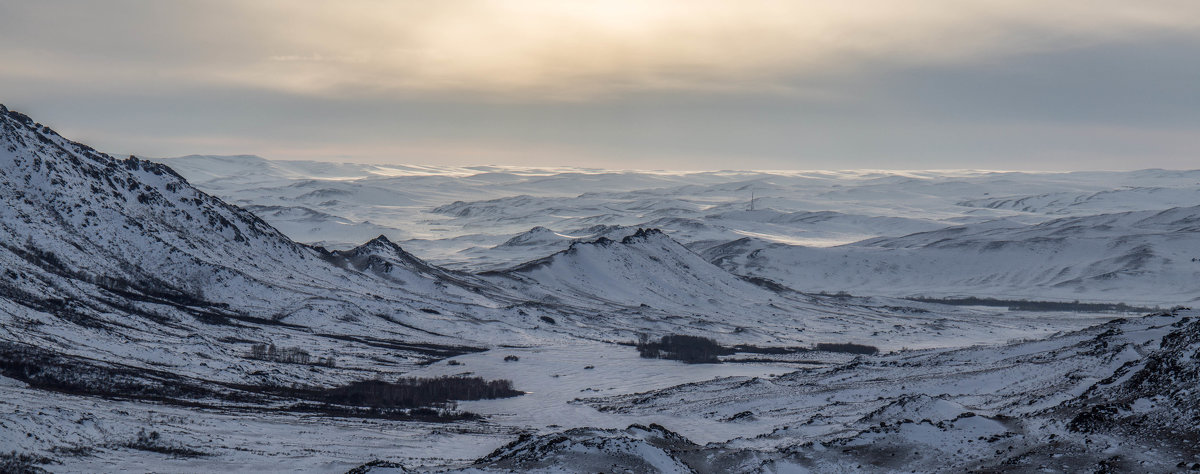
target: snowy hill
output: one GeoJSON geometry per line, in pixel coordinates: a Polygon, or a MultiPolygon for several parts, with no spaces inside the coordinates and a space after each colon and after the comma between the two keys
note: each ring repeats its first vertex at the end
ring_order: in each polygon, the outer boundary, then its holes
{"type": "Polygon", "coordinates": [[[1057,219],[1033,225],[999,221],[955,227],[892,238],[879,238],[831,248],[795,247],[744,240],[705,249],[702,255],[734,273],[766,277],[805,291],[848,291],[859,294],[950,296],[968,295],[981,297],[1129,302],[1166,305],[1187,304],[1197,299],[1195,282],[1200,275],[1200,252],[1194,243],[1200,217],[1200,206],[1154,211],[1140,211],[1057,219]]]}
{"type": "MultiPolygon", "coordinates": [[[[1035,195],[995,197],[965,201],[959,205],[970,207],[983,207],[993,209],[1006,209],[1029,213],[1052,215],[1075,215],[1121,211],[1151,210],[1172,207],[1185,207],[1200,202],[1200,189],[1149,186],[1147,187],[1124,187],[1096,192],[1058,192],[1035,195]]],[[[1174,172],[1171,177],[1185,177],[1190,174],[1184,172],[1174,172]]]]}
{"type": "Polygon", "coordinates": [[[586,298],[609,305],[636,307],[644,305],[656,308],[678,310],[698,304],[713,305],[722,300],[768,301],[772,294],[708,263],[657,229],[638,229],[635,233],[617,241],[602,237],[594,241],[573,243],[570,248],[543,259],[532,261],[502,273],[490,274],[527,285],[526,294],[542,299],[560,300],[586,298]]]}
{"type": "Polygon", "coordinates": [[[554,246],[566,243],[578,238],[558,233],[544,227],[537,226],[524,233],[518,235],[491,249],[496,250],[501,250],[513,248],[528,247],[547,247],[554,246]]]}

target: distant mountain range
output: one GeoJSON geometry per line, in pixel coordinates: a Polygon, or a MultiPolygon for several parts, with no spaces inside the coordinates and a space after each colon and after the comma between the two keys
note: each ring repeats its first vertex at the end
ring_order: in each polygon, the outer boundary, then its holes
{"type": "Polygon", "coordinates": [[[640,228],[658,228],[709,261],[738,275],[768,279],[800,291],[912,297],[963,297],[1102,302],[1169,306],[1193,303],[1200,295],[1194,283],[1200,275],[1190,216],[1200,204],[1200,171],[1147,170],[1122,172],[1029,173],[968,171],[950,172],[705,172],[685,173],[519,168],[446,168],[269,161],[256,157],[193,156],[160,160],[180,169],[203,189],[243,205],[299,241],[345,249],[381,233],[442,266],[469,271],[499,271],[567,248],[571,243],[604,237],[618,240],[640,228]]]}

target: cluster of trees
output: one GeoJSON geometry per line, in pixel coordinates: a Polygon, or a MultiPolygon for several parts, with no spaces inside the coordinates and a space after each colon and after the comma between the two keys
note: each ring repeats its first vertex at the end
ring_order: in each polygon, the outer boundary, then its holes
{"type": "Polygon", "coordinates": [[[314,363],[321,366],[334,367],[336,364],[336,357],[332,355],[328,357],[319,357],[314,361],[311,355],[306,351],[297,347],[278,347],[274,344],[263,344],[254,344],[246,355],[247,358],[285,363],[304,364],[314,363]]]}
{"type": "Polygon", "coordinates": [[[37,466],[44,464],[52,464],[54,460],[44,456],[23,453],[19,453],[15,451],[11,451],[7,453],[0,453],[0,472],[9,473],[44,473],[49,472],[37,466]]]}
{"type": "Polygon", "coordinates": [[[641,335],[636,345],[641,357],[678,360],[688,363],[720,363],[720,356],[741,353],[772,354],[777,355],[815,351],[836,352],[869,355],[879,353],[878,348],[869,345],[850,343],[818,343],[812,347],[761,347],[743,344],[730,347],[722,346],[715,340],[700,336],[678,335],[668,335],[654,341],[646,335],[641,335]]]}
{"type": "Polygon", "coordinates": [[[719,363],[719,356],[732,354],[733,350],[722,346],[712,339],[699,336],[679,335],[671,335],[663,336],[657,341],[652,341],[648,336],[642,335],[636,346],[641,357],[678,360],[688,363],[719,363]]]}
{"type": "Polygon", "coordinates": [[[496,380],[488,381],[480,377],[446,376],[431,378],[402,378],[395,382],[389,382],[377,380],[357,381],[344,386],[326,389],[322,397],[325,402],[349,405],[391,408],[412,408],[445,405],[453,401],[507,398],[524,394],[514,389],[510,380],[496,380]]]}
{"type": "Polygon", "coordinates": [[[815,350],[819,351],[871,355],[879,352],[878,348],[874,346],[850,343],[819,343],[815,345],[815,350]]]}
{"type": "Polygon", "coordinates": [[[954,305],[1006,307],[1010,310],[1017,311],[1047,311],[1080,312],[1127,313],[1150,313],[1162,310],[1156,307],[1141,307],[1128,305],[1124,303],[1084,303],[1077,300],[1070,302],[1011,300],[973,297],[953,298],[942,298],[912,297],[907,299],[920,302],[954,305]]]}

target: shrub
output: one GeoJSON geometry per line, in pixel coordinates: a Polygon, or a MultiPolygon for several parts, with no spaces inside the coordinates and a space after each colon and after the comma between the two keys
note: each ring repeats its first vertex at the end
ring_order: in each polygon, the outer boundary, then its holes
{"type": "Polygon", "coordinates": [[[165,454],[182,457],[195,457],[208,455],[207,453],[200,451],[184,447],[177,443],[169,442],[162,438],[157,431],[146,432],[145,429],[141,429],[138,434],[135,440],[124,444],[124,446],[129,448],[165,454]]]}
{"type": "Polygon", "coordinates": [[[398,463],[376,459],[370,462],[363,464],[348,471],[346,474],[366,474],[376,469],[373,468],[387,468],[398,469],[402,472],[407,472],[404,467],[404,466],[398,463]]]}
{"type": "Polygon", "coordinates": [[[508,362],[512,362],[519,361],[519,357],[515,355],[508,355],[504,357],[504,361],[508,362]]]}
{"type": "Polygon", "coordinates": [[[13,451],[8,453],[0,453],[0,472],[7,473],[46,473],[47,471],[37,466],[39,464],[47,464],[53,462],[51,459],[41,456],[37,456],[13,451]]]}

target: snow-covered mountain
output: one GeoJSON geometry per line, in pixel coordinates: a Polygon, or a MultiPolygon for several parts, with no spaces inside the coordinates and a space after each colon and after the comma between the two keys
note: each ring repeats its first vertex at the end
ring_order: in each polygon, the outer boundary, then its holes
{"type": "MultiPolygon", "coordinates": [[[[206,380],[243,382],[247,374],[261,372],[261,364],[240,358],[255,342],[312,347],[318,354],[369,348],[360,337],[393,338],[413,343],[457,345],[479,342],[469,336],[476,324],[455,315],[488,316],[505,321],[507,301],[467,290],[448,275],[397,252],[373,254],[372,246],[350,253],[333,253],[294,242],[252,214],[199,191],[167,167],[131,157],[122,161],[68,140],[23,115],[3,109],[0,120],[0,264],[5,270],[0,282],[1,341],[23,345],[34,344],[99,363],[165,369],[206,380]],[[388,259],[380,271],[370,258],[388,259]],[[222,363],[206,363],[213,356],[222,363]],[[435,319],[428,310],[445,316],[435,319]]],[[[314,376],[296,367],[267,377],[273,380],[339,380],[353,375],[339,371],[314,376]]],[[[398,350],[387,356],[400,368],[429,359],[419,351],[398,350]]],[[[487,330],[489,342],[520,331],[501,323],[487,330]]]]}
{"type": "MultiPolygon", "coordinates": [[[[997,283],[969,279],[981,266],[946,269],[991,252],[1014,286],[1071,290],[1181,297],[1194,277],[1186,261],[1198,213],[1194,207],[1079,215],[958,205],[987,185],[1031,194],[1051,183],[1098,193],[1114,174],[1042,175],[979,173],[648,173],[479,167],[470,169],[279,162],[250,157],[184,157],[168,165],[100,153],[0,105],[0,470],[101,471],[236,471],[537,470],[728,471],[1037,469],[1058,464],[1167,472],[1200,460],[1195,445],[1167,442],[1152,456],[1131,447],[1169,432],[1179,440],[1195,439],[1197,326],[1189,310],[1113,322],[1114,314],[1037,313],[948,306],[889,298],[924,286],[978,288],[997,283]],[[631,343],[678,335],[709,338],[721,357],[695,365],[651,356],[631,343]],[[384,230],[331,249],[291,238],[305,218],[315,228],[337,224],[356,232],[384,230]],[[938,275],[868,275],[848,258],[854,251],[868,258],[911,258],[938,275]],[[866,296],[804,293],[818,271],[831,271],[866,296]],[[435,402],[412,402],[415,391],[427,396],[448,376],[481,378],[435,402]]],[[[1168,172],[1121,175],[1176,188],[1191,186],[1168,172]]]]}
{"type": "Polygon", "coordinates": [[[592,242],[575,242],[567,249],[545,258],[529,262],[505,272],[492,273],[497,281],[515,280],[524,293],[539,299],[558,301],[568,298],[585,298],[616,307],[648,306],[679,311],[695,305],[712,306],[724,301],[755,300],[768,301],[771,295],[768,291],[745,281],[707,262],[658,230],[638,229],[636,233],[617,241],[602,237],[592,242]]]}

